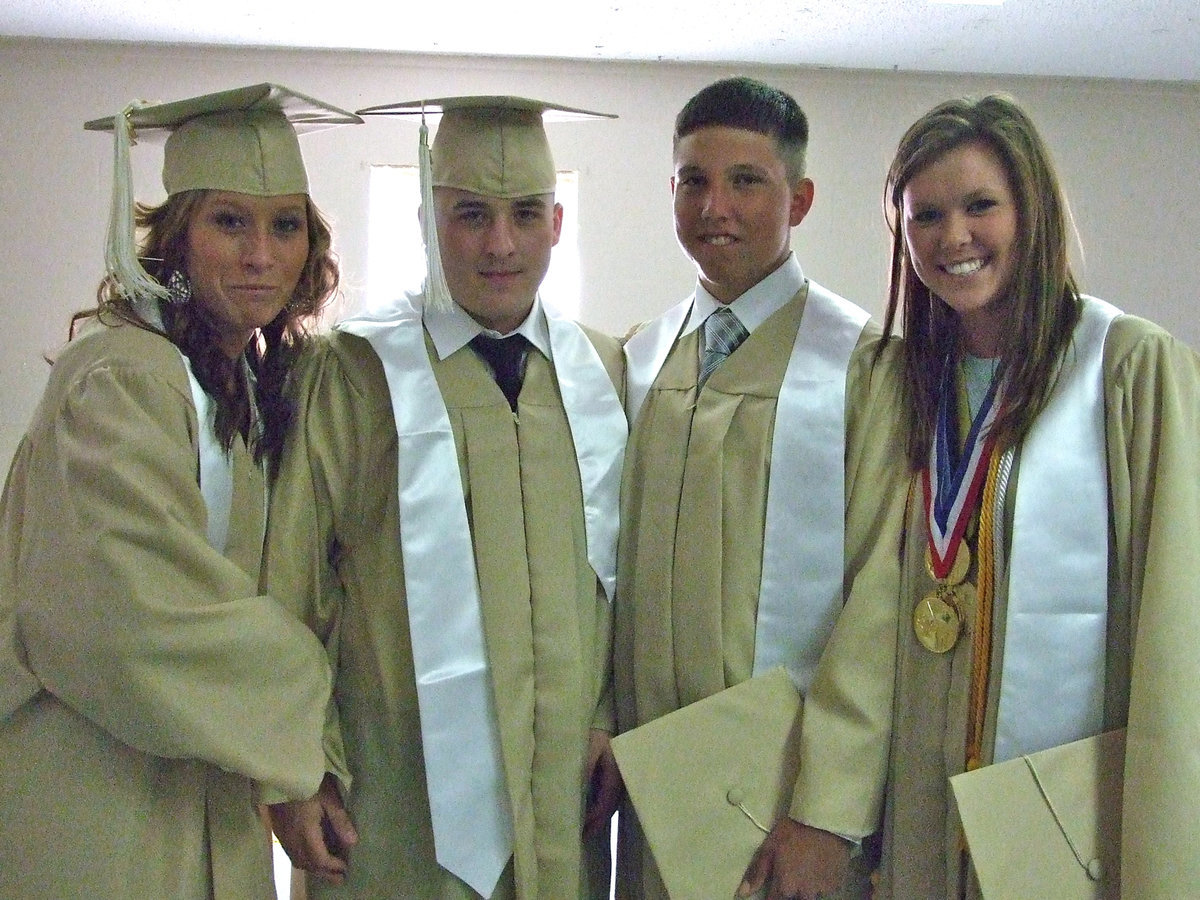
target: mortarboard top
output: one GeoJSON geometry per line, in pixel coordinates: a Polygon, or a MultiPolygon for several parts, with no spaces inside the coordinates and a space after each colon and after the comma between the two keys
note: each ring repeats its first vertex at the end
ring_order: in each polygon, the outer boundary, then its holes
{"type": "Polygon", "coordinates": [[[612,115],[525,98],[493,95],[446,97],[389,104],[359,110],[360,115],[412,116],[442,115],[432,147],[432,186],[456,188],[491,197],[507,199],[550,193],[555,189],[555,167],[543,125],[544,121],[578,121],[601,118],[616,118],[612,115]]]}
{"type": "Polygon", "coordinates": [[[129,148],[140,138],[165,140],[162,180],[168,196],[192,189],[223,190],[266,197],[308,192],[308,181],[296,134],[363,121],[357,115],[276,84],[264,83],[163,103],[132,102],[120,115],[85,122],[85,130],[114,131],[114,187],[106,260],[109,271],[128,295],[161,294],[161,288],[144,273],[134,255],[133,212],[129,148]]]}
{"type": "Polygon", "coordinates": [[[1017,900],[1034,896],[1053,897],[1057,900],[1096,900],[1120,897],[1121,814],[1125,731],[1121,729],[957,775],[950,779],[973,862],[985,900],[1017,900]]]}
{"type": "Polygon", "coordinates": [[[775,822],[787,813],[799,765],[799,741],[802,698],[782,666],[613,738],[612,748],[634,808],[669,895],[673,898],[733,897],[754,854],[775,822]]]}
{"type": "MultiPolygon", "coordinates": [[[[307,178],[295,134],[363,121],[357,115],[275,84],[265,83],[165,103],[132,105],[123,115],[134,138],[165,138],[163,181],[168,195],[191,189],[214,189],[266,196],[307,192],[307,178]]],[[[86,122],[85,129],[111,131],[118,115],[86,122]]]]}

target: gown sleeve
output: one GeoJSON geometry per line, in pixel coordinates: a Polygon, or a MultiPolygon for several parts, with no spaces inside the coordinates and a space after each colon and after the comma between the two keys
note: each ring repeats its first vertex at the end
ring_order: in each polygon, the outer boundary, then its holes
{"type": "MultiPolygon", "coordinates": [[[[43,688],[128,745],[151,755],[201,760],[271,785],[295,799],[313,794],[324,771],[319,736],[329,692],[329,670],[319,641],[277,602],[258,593],[258,577],[210,547],[206,538],[206,510],[197,480],[196,421],[183,374],[135,361],[92,366],[44,403],[10,480],[11,501],[21,503],[14,574],[18,628],[29,668],[43,688]]],[[[263,503],[261,474],[241,449],[241,467],[235,466],[234,506],[263,503]]]]}
{"type": "MultiPolygon", "coordinates": [[[[593,672],[597,673],[600,687],[598,699],[591,727],[611,734],[616,732],[616,710],[612,664],[612,643],[613,613],[612,606],[605,597],[603,587],[597,582],[597,614],[600,618],[597,624],[598,638],[595,643],[595,657],[593,661],[593,672]]],[[[618,343],[614,338],[585,329],[593,343],[611,380],[623,407],[625,403],[627,375],[624,356],[618,343]]]]}
{"type": "Polygon", "coordinates": [[[846,533],[845,604],[822,656],[803,706],[800,769],[789,814],[795,820],[847,837],[862,838],[879,827],[886,779],[891,732],[900,569],[899,552],[909,477],[904,446],[904,423],[899,396],[901,356],[896,342],[876,361],[874,339],[856,349],[847,392],[846,533]]]}
{"type": "MultiPolygon", "coordinates": [[[[358,577],[341,571],[366,546],[382,545],[396,522],[387,500],[394,495],[396,441],[390,402],[382,370],[369,343],[359,337],[338,332],[314,342],[297,365],[292,381],[299,425],[289,437],[272,492],[266,568],[267,586],[322,642],[335,679],[335,689],[325,717],[323,736],[326,770],[337,778],[345,796],[352,784],[337,698],[344,677],[341,647],[341,630],[347,591],[342,579],[358,577]]],[[[268,792],[268,803],[280,799],[268,792]]]]}
{"type": "Polygon", "coordinates": [[[1190,895],[1200,883],[1200,834],[1196,827],[1195,802],[1200,783],[1200,703],[1195,687],[1200,681],[1200,551],[1200,358],[1191,350],[1152,325],[1134,319],[1143,334],[1119,358],[1106,386],[1113,523],[1120,583],[1129,591],[1133,636],[1122,827],[1122,896],[1144,898],[1171,898],[1190,895]]]}

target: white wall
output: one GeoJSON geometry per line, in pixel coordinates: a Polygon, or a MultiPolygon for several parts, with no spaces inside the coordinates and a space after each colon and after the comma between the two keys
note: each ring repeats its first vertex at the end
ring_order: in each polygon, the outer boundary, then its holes
{"type": "MultiPolygon", "coordinates": [[[[349,53],[207,49],[0,40],[0,164],[0,463],[7,464],[43,387],[48,369],[41,356],[63,342],[70,313],[91,304],[102,267],[102,245],[110,191],[111,139],[81,130],[82,121],[118,112],[132,97],[164,101],[269,79],[350,109],[387,102],[463,93],[516,94],[619,113],[619,120],[550,127],[558,167],[581,171],[581,251],[584,269],[583,320],[617,334],[690,292],[694,273],[673,239],[669,193],[671,124],[678,109],[699,87],[730,73],[754,74],[793,93],[811,118],[809,173],[817,183],[816,205],[793,239],[807,274],[878,313],[885,294],[888,236],[881,214],[882,180],[893,149],[905,127],[934,103],[958,94],[1003,88],[1026,105],[1054,150],[1086,251],[1077,271],[1086,290],[1160,323],[1194,346],[1200,346],[1200,327],[1189,307],[1200,295],[1200,142],[1200,85],[918,75],[776,67],[555,62],[349,53]]],[[[371,163],[415,163],[416,126],[377,118],[364,125],[305,137],[313,195],[332,220],[343,264],[346,304],[357,303],[365,283],[367,175],[371,163]]],[[[144,144],[134,150],[138,196],[148,202],[161,200],[159,148],[144,144]]]]}

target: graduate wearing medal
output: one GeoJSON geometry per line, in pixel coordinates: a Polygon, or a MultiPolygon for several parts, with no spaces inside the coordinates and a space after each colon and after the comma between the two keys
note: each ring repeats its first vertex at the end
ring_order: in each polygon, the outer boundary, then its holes
{"type": "Polygon", "coordinates": [[[905,133],[889,173],[887,195],[895,217],[891,292],[885,327],[903,323],[911,483],[904,553],[888,812],[878,896],[922,900],[978,896],[980,890],[949,786],[949,777],[1127,726],[1121,858],[1101,873],[1106,891],[1140,899],[1190,896],[1200,882],[1200,845],[1194,825],[1200,762],[1195,750],[1199,714],[1191,695],[1200,674],[1195,638],[1200,622],[1194,587],[1200,577],[1194,536],[1200,508],[1200,357],[1154,325],[1080,292],[1067,264],[1067,213],[1049,155],[1030,120],[1009,97],[995,95],[947,102],[927,113],[905,133]]]}

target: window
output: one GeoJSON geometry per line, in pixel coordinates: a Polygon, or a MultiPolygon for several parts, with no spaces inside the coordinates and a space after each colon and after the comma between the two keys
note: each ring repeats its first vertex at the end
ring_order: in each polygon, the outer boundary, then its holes
{"type": "MultiPolygon", "coordinates": [[[[369,185],[367,286],[366,300],[369,310],[390,306],[403,292],[419,289],[425,274],[424,248],[418,221],[420,198],[418,170],[416,166],[371,166],[369,185]]],[[[547,303],[571,319],[579,316],[581,284],[578,238],[578,172],[562,171],[557,174],[556,200],[565,208],[560,241],[553,251],[549,270],[539,292],[547,303]]]]}

